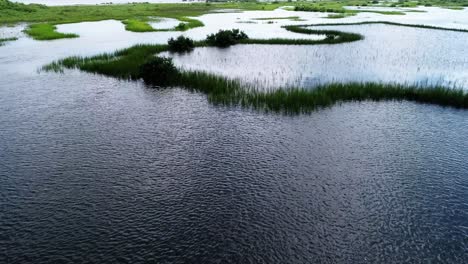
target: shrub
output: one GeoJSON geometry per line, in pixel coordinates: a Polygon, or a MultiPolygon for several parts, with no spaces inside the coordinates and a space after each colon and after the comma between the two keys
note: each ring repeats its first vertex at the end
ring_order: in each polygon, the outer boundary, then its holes
{"type": "Polygon", "coordinates": [[[240,29],[234,29],[230,30],[220,30],[215,34],[211,34],[207,36],[207,43],[210,45],[221,47],[226,47],[239,43],[241,40],[248,39],[248,37],[244,32],[239,30],[240,29]]]}
{"type": "Polygon", "coordinates": [[[188,52],[193,50],[194,48],[194,43],[192,39],[183,36],[179,36],[177,39],[171,38],[168,42],[169,50],[173,52],[188,52]]]}
{"type": "Polygon", "coordinates": [[[184,31],[188,29],[187,24],[182,22],[178,24],[175,28],[176,30],[180,31],[184,31]]]}
{"type": "Polygon", "coordinates": [[[154,84],[159,85],[165,85],[169,84],[177,77],[178,71],[170,58],[157,57],[153,57],[141,66],[139,70],[139,75],[145,82],[154,84]]]}

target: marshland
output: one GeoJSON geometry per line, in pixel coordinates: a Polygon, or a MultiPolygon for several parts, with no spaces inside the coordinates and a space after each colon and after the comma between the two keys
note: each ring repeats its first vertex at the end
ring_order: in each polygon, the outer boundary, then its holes
{"type": "Polygon", "coordinates": [[[10,263],[316,263],[468,263],[466,238],[468,227],[468,12],[466,0],[382,1],[348,1],[212,2],[156,0],[136,3],[77,0],[19,0],[15,2],[0,0],[0,192],[3,198],[0,213],[0,262],[10,263]]]}

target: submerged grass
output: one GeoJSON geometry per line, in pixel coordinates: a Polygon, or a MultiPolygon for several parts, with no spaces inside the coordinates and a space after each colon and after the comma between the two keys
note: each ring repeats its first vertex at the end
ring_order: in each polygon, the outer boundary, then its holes
{"type": "Polygon", "coordinates": [[[302,19],[298,16],[290,16],[288,17],[274,17],[258,18],[253,18],[252,20],[268,21],[269,20],[283,20],[300,21],[304,21],[306,20],[302,19]]]}
{"type": "MultiPolygon", "coordinates": [[[[170,80],[169,86],[177,86],[206,94],[210,102],[217,104],[235,105],[268,111],[291,113],[307,113],[319,108],[326,107],[341,102],[371,100],[377,101],[384,100],[405,100],[468,109],[468,93],[462,90],[453,89],[442,87],[426,87],[395,84],[367,83],[335,83],[319,86],[314,89],[304,89],[300,87],[279,88],[274,90],[266,91],[258,90],[254,87],[237,80],[200,71],[182,71],[178,70],[176,76],[170,80]]],[[[63,68],[75,69],[126,79],[136,80],[141,78],[140,67],[154,56],[169,49],[168,45],[137,45],[117,52],[104,54],[92,57],[71,57],[46,65],[43,69],[47,71],[62,71],[63,68]]],[[[294,42],[305,44],[310,40],[285,40],[281,39],[261,40],[249,39],[242,43],[271,44],[290,44],[294,42]]],[[[194,42],[195,47],[202,47],[207,46],[207,41],[194,42]]],[[[303,28],[301,33],[312,34],[313,30],[303,28]]],[[[327,43],[313,42],[309,45],[318,44],[335,44],[327,43]]],[[[296,27],[289,26],[289,29],[300,31],[296,27]]],[[[340,32],[341,36],[351,33],[340,32]]],[[[350,40],[345,37],[341,40],[350,40]]],[[[337,34],[335,30],[332,34],[337,34]]]]}
{"type": "Polygon", "coordinates": [[[75,38],[79,36],[77,34],[65,33],[61,33],[56,31],[56,26],[50,24],[44,23],[40,23],[42,24],[35,24],[28,26],[28,28],[24,30],[24,32],[36,40],[51,40],[65,38],[75,38]]]}
{"type": "Polygon", "coordinates": [[[0,46],[4,45],[4,43],[10,41],[14,41],[18,39],[15,37],[11,37],[13,38],[0,38],[0,46]]]}
{"type": "Polygon", "coordinates": [[[438,30],[452,31],[459,32],[468,32],[468,29],[447,28],[443,27],[434,26],[418,24],[407,24],[394,22],[384,21],[364,21],[364,22],[342,23],[322,23],[318,24],[300,25],[297,27],[314,26],[343,26],[358,25],[379,24],[383,24],[395,26],[409,27],[420,28],[438,30]]]}
{"type": "Polygon", "coordinates": [[[356,15],[358,13],[338,13],[334,14],[328,14],[327,18],[332,19],[339,19],[348,17],[356,15]]]}
{"type": "Polygon", "coordinates": [[[362,35],[354,33],[345,32],[334,30],[320,30],[305,28],[305,25],[291,25],[289,26],[283,26],[286,30],[297,33],[306,34],[322,35],[326,35],[326,38],[321,40],[313,40],[313,44],[336,44],[340,43],[351,42],[360,40],[364,38],[362,35]]]}

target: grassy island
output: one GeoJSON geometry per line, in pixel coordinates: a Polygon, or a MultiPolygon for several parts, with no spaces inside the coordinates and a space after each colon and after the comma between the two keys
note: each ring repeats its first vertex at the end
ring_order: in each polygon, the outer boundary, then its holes
{"type": "MultiPolygon", "coordinates": [[[[87,72],[96,73],[123,79],[137,80],[145,77],[150,69],[157,69],[151,78],[157,80],[157,72],[167,72],[171,74],[164,74],[164,81],[162,86],[181,87],[191,90],[206,93],[211,103],[220,103],[228,105],[238,105],[258,109],[291,113],[309,112],[318,108],[332,105],[338,102],[370,100],[406,100],[468,109],[468,93],[462,90],[442,87],[424,87],[396,84],[366,83],[332,83],[309,89],[298,87],[279,87],[271,91],[261,91],[241,81],[204,72],[196,71],[182,71],[172,66],[172,61],[162,60],[169,70],[151,60],[159,53],[171,50],[170,45],[138,45],[110,54],[103,54],[91,57],[71,57],[45,65],[44,70],[51,71],[60,71],[65,68],[72,69],[79,69],[87,72]],[[150,67],[145,67],[149,63],[155,63],[150,67]]],[[[310,29],[298,26],[285,26],[286,29],[297,33],[325,35],[327,36],[324,40],[260,39],[241,38],[230,44],[234,45],[257,44],[277,44],[288,45],[292,44],[309,45],[330,45],[355,41],[363,38],[358,34],[336,31],[310,29]]],[[[207,41],[191,42],[189,50],[193,47],[215,46],[209,40],[215,38],[208,36],[207,41]]],[[[186,38],[180,40],[186,42],[186,38]]]]}

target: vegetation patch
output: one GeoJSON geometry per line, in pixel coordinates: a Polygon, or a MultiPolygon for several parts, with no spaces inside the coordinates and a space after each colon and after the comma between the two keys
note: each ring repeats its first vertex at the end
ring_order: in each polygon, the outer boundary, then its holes
{"type": "Polygon", "coordinates": [[[330,19],[339,19],[348,17],[356,15],[356,13],[339,13],[335,14],[328,14],[327,18],[330,19]]]}
{"type": "MultiPolygon", "coordinates": [[[[205,93],[211,103],[230,105],[236,105],[269,111],[292,113],[301,113],[313,111],[318,108],[330,106],[338,102],[373,100],[405,100],[468,109],[468,93],[463,90],[452,89],[441,87],[424,87],[394,84],[366,83],[335,83],[319,86],[314,89],[306,89],[299,87],[279,88],[274,90],[266,91],[260,91],[237,80],[198,71],[182,71],[173,66],[172,59],[155,57],[158,53],[169,50],[169,45],[138,45],[133,47],[108,54],[104,54],[92,57],[70,57],[45,66],[44,70],[60,71],[64,68],[77,68],[84,71],[112,76],[125,79],[142,79],[146,82],[160,86],[178,86],[191,90],[205,93]]],[[[257,40],[246,38],[239,43],[263,43],[267,44],[281,42],[277,40],[257,40]]],[[[201,47],[209,45],[208,40],[199,42],[194,42],[194,46],[201,47]]],[[[302,28],[301,33],[311,34],[314,30],[302,28]]],[[[289,26],[292,31],[300,29],[289,26]]],[[[333,31],[334,36],[338,34],[333,31]]]]}
{"type": "Polygon", "coordinates": [[[195,46],[194,41],[191,39],[183,36],[179,36],[177,39],[171,38],[168,42],[168,47],[169,51],[174,52],[188,52],[193,50],[195,46]]]}
{"type": "Polygon", "coordinates": [[[5,42],[12,41],[14,41],[18,39],[15,37],[11,37],[13,38],[0,38],[0,46],[3,46],[5,42]]]}
{"type": "Polygon", "coordinates": [[[401,11],[389,11],[373,10],[358,10],[358,12],[363,13],[375,13],[385,15],[406,15],[406,13],[401,11]]]}
{"type": "Polygon", "coordinates": [[[304,21],[306,20],[299,18],[301,17],[295,16],[290,16],[288,17],[274,17],[258,18],[254,18],[251,20],[258,20],[262,21],[267,20],[283,20],[300,21],[304,21]]]}
{"type": "MultiPolygon", "coordinates": [[[[363,21],[365,22],[343,23],[324,23],[318,24],[300,25],[295,27],[299,27],[299,31],[300,29],[307,26],[313,27],[311,26],[340,26],[359,25],[378,24],[382,24],[396,26],[409,27],[420,28],[436,30],[454,31],[457,32],[468,32],[468,30],[466,29],[449,28],[434,26],[418,24],[407,24],[394,22],[384,21],[363,21]]],[[[296,32],[298,31],[293,31],[296,32]]],[[[300,33],[302,32],[297,32],[300,33]]]]}
{"type": "Polygon", "coordinates": [[[125,28],[127,31],[138,32],[151,32],[156,30],[149,24],[147,20],[132,19],[128,19],[121,22],[124,24],[125,24],[125,28]]]}
{"type": "MultiPolygon", "coordinates": [[[[343,7],[350,6],[365,6],[379,4],[365,0],[328,0],[313,2],[306,2],[302,1],[296,2],[254,2],[250,1],[228,2],[212,4],[200,3],[157,4],[141,3],[137,3],[113,5],[90,5],[68,6],[48,6],[33,4],[14,3],[7,0],[0,0],[0,24],[23,22],[59,24],[89,21],[97,21],[110,19],[123,20],[155,16],[173,18],[189,23],[189,29],[201,24],[192,20],[191,24],[188,17],[194,17],[222,10],[274,10],[285,5],[292,6],[298,11],[308,11],[338,13],[359,12],[352,10],[347,10],[343,7]]],[[[425,0],[416,2],[407,0],[401,0],[397,2],[389,2],[383,4],[401,7],[414,7],[420,5],[460,8],[468,5],[468,0],[425,0]]]]}
{"type": "Polygon", "coordinates": [[[327,37],[322,40],[314,40],[314,44],[337,44],[341,43],[357,41],[365,38],[359,34],[339,31],[333,30],[319,30],[306,28],[307,25],[291,25],[289,26],[282,26],[287,30],[292,32],[304,34],[324,35],[327,37]]]}
{"type": "Polygon", "coordinates": [[[155,56],[150,59],[146,62],[140,66],[139,72],[139,76],[146,82],[159,85],[169,85],[177,79],[178,71],[170,58],[164,58],[155,56]]]}
{"type": "Polygon", "coordinates": [[[33,24],[28,26],[28,28],[24,30],[24,32],[36,40],[51,40],[65,38],[73,38],[80,37],[76,34],[66,33],[61,33],[56,31],[57,28],[54,25],[45,23],[42,23],[38,24],[33,24]]]}
{"type": "Polygon", "coordinates": [[[242,41],[248,39],[248,37],[244,32],[239,30],[240,29],[234,29],[230,30],[219,30],[216,34],[212,34],[208,35],[206,41],[208,45],[220,47],[226,47],[237,44],[242,41]]]}
{"type": "Polygon", "coordinates": [[[267,3],[245,2],[234,2],[210,4],[202,3],[179,3],[175,4],[163,3],[159,4],[139,3],[108,5],[89,5],[67,6],[48,6],[33,4],[27,5],[19,3],[14,3],[7,0],[0,0],[0,24],[23,22],[59,24],[89,21],[98,21],[112,19],[124,21],[123,20],[157,16],[177,19],[189,24],[188,28],[202,25],[200,21],[190,18],[227,9],[246,10],[274,10],[284,5],[284,3],[267,3]]]}

